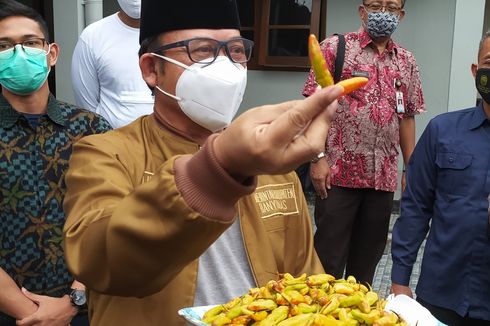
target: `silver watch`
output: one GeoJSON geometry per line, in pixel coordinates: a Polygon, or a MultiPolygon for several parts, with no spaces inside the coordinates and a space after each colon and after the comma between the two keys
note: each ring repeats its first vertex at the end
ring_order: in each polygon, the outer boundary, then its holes
{"type": "Polygon", "coordinates": [[[311,163],[317,163],[321,158],[326,157],[326,153],[324,152],[320,152],[316,157],[311,160],[311,163]]]}
{"type": "Polygon", "coordinates": [[[72,305],[78,308],[79,308],[85,305],[87,300],[86,297],[85,290],[78,289],[74,289],[72,288],[70,293],[69,294],[69,295],[72,305]]]}

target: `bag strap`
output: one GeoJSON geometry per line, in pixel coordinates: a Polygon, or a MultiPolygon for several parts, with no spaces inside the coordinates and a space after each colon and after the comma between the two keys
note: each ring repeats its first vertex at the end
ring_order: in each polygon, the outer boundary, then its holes
{"type": "Polygon", "coordinates": [[[338,44],[334,70],[334,82],[336,83],[340,80],[343,68],[345,56],[345,50],[346,46],[345,37],[343,34],[333,34],[338,36],[338,44]]]}

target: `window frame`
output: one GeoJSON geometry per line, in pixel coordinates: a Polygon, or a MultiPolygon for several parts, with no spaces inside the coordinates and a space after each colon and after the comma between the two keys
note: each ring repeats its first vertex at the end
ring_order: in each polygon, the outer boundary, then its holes
{"type": "Polygon", "coordinates": [[[309,34],[313,34],[317,35],[318,39],[323,40],[326,34],[326,10],[327,0],[312,0],[311,20],[309,25],[273,25],[269,24],[270,10],[271,0],[254,0],[254,25],[242,27],[241,31],[253,32],[255,45],[253,55],[247,66],[251,70],[269,70],[292,71],[308,71],[310,67],[308,56],[274,56],[268,55],[268,50],[269,34],[271,30],[282,30],[309,29],[309,34]]]}

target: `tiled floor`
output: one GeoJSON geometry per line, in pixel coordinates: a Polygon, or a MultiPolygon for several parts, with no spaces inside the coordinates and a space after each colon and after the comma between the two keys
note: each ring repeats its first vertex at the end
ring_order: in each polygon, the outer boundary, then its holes
{"type": "MultiPolygon", "coordinates": [[[[391,218],[389,231],[387,243],[386,247],[382,257],[377,267],[373,283],[373,289],[379,293],[381,297],[386,297],[390,294],[391,280],[390,276],[391,274],[392,261],[391,258],[391,244],[392,228],[397,217],[398,219],[398,214],[393,214],[391,218]]],[[[425,240],[421,247],[415,264],[413,270],[410,282],[410,286],[414,294],[415,289],[420,271],[420,264],[424,247],[425,249],[425,240]]]]}

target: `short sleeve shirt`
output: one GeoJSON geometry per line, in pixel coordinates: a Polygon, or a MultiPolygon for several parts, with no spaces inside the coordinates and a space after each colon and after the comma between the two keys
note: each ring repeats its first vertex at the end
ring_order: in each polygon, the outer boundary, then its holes
{"type": "MultiPolygon", "coordinates": [[[[332,176],[331,184],[351,188],[370,188],[392,192],[396,190],[397,184],[398,151],[399,143],[399,120],[425,111],[425,106],[418,66],[412,53],[403,48],[390,39],[384,52],[379,53],[368,34],[362,28],[356,32],[346,34],[346,51],[341,80],[356,76],[366,76],[370,80],[365,87],[339,99],[339,107],[331,126],[326,144],[328,161],[331,167],[332,176]],[[403,96],[404,113],[397,113],[397,92],[403,96]]],[[[338,39],[334,36],[323,41],[320,47],[333,75],[338,39]]],[[[311,71],[304,86],[303,95],[310,96],[318,87],[311,71]]]]}

